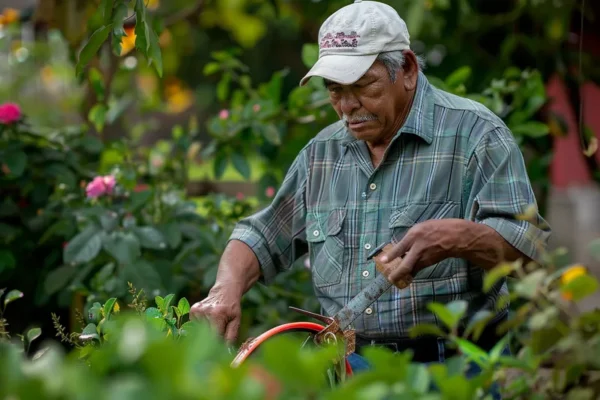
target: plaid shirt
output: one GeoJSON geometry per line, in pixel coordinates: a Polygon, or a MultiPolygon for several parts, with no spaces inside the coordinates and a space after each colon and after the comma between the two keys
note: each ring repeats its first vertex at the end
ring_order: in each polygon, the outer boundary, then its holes
{"type": "MultiPolygon", "coordinates": [[[[333,315],[375,278],[377,273],[373,261],[366,261],[367,254],[378,245],[391,240],[397,243],[413,225],[429,219],[461,218],[489,225],[521,252],[535,260],[540,260],[550,233],[547,223],[538,214],[532,224],[514,217],[536,202],[528,177],[522,154],[511,133],[501,119],[479,103],[437,89],[420,73],[414,102],[406,122],[390,144],[379,167],[374,168],[366,144],[354,138],[340,121],[325,128],[302,149],[288,171],[281,187],[267,208],[239,222],[230,237],[242,241],[253,249],[260,263],[263,283],[269,284],[276,274],[291,267],[294,261],[309,251],[315,292],[326,315],[333,315]]],[[[502,280],[487,294],[482,289],[484,270],[462,259],[451,258],[421,270],[408,288],[401,290],[393,287],[381,296],[354,324],[357,333],[374,337],[382,336],[407,337],[409,328],[418,323],[442,324],[426,307],[432,301],[444,303],[459,299],[468,300],[468,316],[482,309],[494,311],[499,296],[507,293],[506,281],[502,280]]]]}

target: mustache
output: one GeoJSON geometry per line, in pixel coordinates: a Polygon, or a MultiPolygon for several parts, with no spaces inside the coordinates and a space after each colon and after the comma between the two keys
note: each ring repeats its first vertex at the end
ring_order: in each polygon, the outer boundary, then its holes
{"type": "Polygon", "coordinates": [[[347,116],[346,114],[343,114],[342,119],[347,126],[350,123],[354,123],[365,122],[374,120],[378,120],[376,116],[372,114],[362,115],[347,116]]]}

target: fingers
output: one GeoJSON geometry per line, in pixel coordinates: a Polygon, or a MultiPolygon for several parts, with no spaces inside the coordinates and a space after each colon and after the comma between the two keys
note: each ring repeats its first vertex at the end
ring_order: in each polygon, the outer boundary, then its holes
{"type": "Polygon", "coordinates": [[[234,343],[237,339],[238,334],[240,325],[240,318],[238,317],[233,319],[227,324],[227,326],[225,331],[225,335],[224,337],[225,341],[231,344],[234,343]]]}
{"type": "Polygon", "coordinates": [[[387,263],[396,258],[403,257],[405,253],[409,250],[411,244],[411,240],[410,235],[407,234],[401,241],[396,244],[390,246],[389,248],[385,248],[385,252],[381,255],[380,260],[383,263],[387,263]]]}
{"type": "Polygon", "coordinates": [[[393,270],[390,274],[388,279],[395,283],[401,281],[406,281],[408,276],[412,277],[412,274],[419,259],[419,252],[413,247],[403,258],[398,267],[393,270]]]}
{"type": "Polygon", "coordinates": [[[231,343],[237,339],[241,317],[236,306],[216,306],[206,299],[204,301],[194,304],[190,310],[190,319],[197,321],[206,320],[216,332],[219,336],[224,337],[225,340],[231,343]]]}

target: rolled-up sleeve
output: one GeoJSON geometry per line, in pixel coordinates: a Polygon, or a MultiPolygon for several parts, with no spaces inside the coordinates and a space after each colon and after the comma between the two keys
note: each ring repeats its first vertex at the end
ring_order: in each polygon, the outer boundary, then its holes
{"type": "Polygon", "coordinates": [[[298,155],[288,170],[281,186],[277,191],[271,203],[264,209],[259,212],[241,220],[237,223],[229,239],[242,241],[252,249],[258,259],[262,273],[259,281],[270,285],[279,272],[289,269],[298,258],[305,254],[308,250],[305,231],[305,218],[306,214],[305,197],[308,173],[307,146],[298,155]]]}
{"type": "Polygon", "coordinates": [[[541,262],[543,254],[546,250],[551,230],[548,224],[537,211],[537,204],[521,151],[508,128],[498,128],[484,135],[477,143],[468,161],[465,192],[467,210],[466,215],[470,220],[488,225],[495,230],[509,243],[526,256],[537,262],[541,262]]]}

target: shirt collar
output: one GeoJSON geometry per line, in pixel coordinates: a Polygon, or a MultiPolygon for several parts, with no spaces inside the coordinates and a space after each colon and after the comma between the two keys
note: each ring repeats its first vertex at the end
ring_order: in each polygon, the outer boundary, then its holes
{"type": "MultiPolygon", "coordinates": [[[[421,70],[418,74],[417,87],[412,105],[408,116],[404,124],[393,139],[394,140],[403,133],[413,134],[422,138],[428,145],[433,141],[434,109],[433,93],[431,93],[431,86],[421,70]]],[[[344,128],[346,135],[346,140],[342,143],[346,145],[356,141],[348,129],[344,128]]]]}

